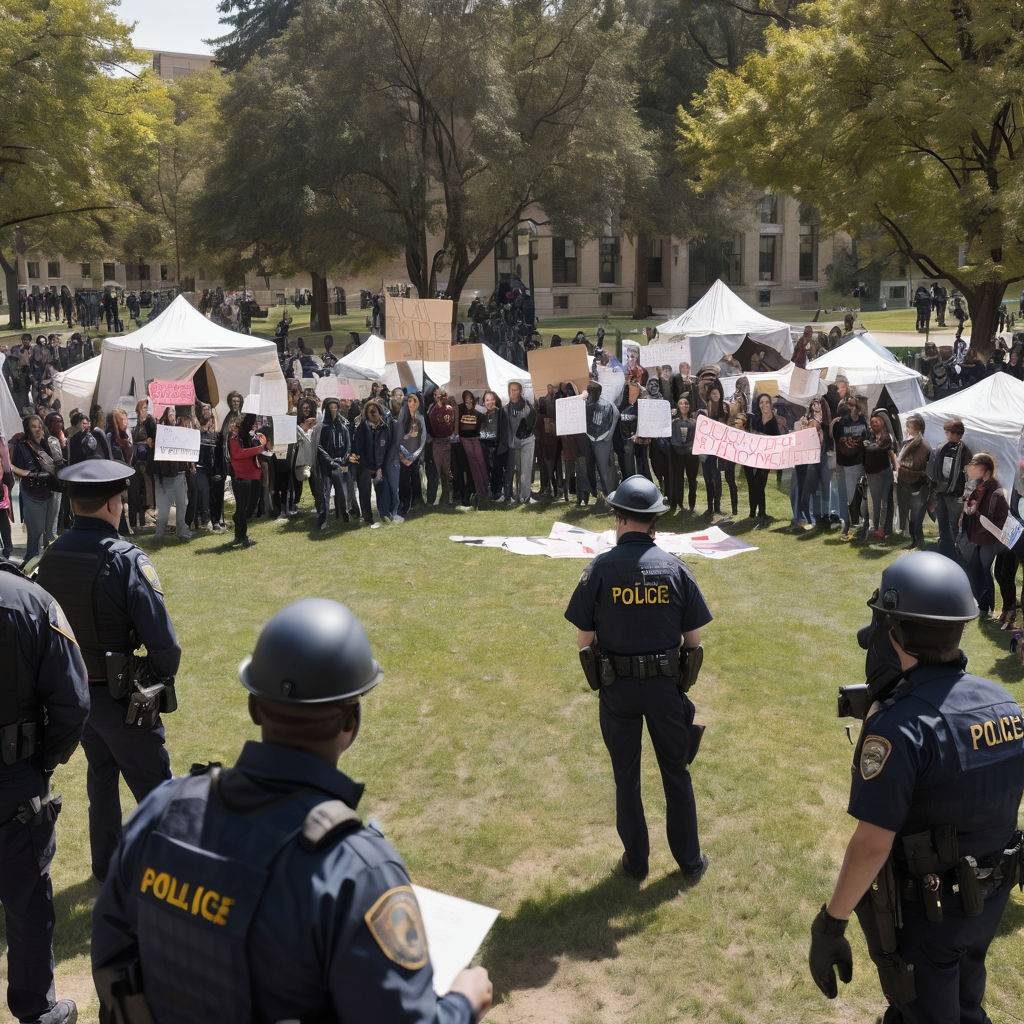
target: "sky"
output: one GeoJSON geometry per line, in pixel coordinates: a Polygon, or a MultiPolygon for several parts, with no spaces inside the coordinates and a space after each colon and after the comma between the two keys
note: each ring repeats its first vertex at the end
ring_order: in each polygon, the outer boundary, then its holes
{"type": "Polygon", "coordinates": [[[137,22],[133,39],[136,45],[141,48],[190,53],[210,53],[213,49],[203,42],[204,38],[211,38],[223,34],[223,29],[218,22],[217,0],[120,0],[119,17],[123,22],[137,22]]]}

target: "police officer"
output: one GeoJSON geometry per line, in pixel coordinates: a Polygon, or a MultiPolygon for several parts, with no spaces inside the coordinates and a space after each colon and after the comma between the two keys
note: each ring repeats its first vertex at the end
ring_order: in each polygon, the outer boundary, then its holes
{"type": "Polygon", "coordinates": [[[484,968],[464,969],[443,999],[434,995],[429,952],[420,913],[403,860],[373,825],[363,825],[355,812],[364,788],[335,767],[359,733],[362,700],[383,678],[361,624],[344,606],[326,599],[305,599],[284,608],[263,627],[252,655],[239,666],[242,684],[249,692],[249,712],[263,739],[246,743],[233,769],[203,766],[150,794],[132,818],[93,913],[92,964],[104,1021],[145,1001],[158,1024],[219,1024],[226,1021],[322,1020],[462,1024],[478,1020],[491,1004],[491,986],[484,968]]]}
{"type": "Polygon", "coordinates": [[[889,1005],[883,1024],[984,1024],[985,957],[1014,883],[1021,880],[1021,834],[1017,829],[1018,810],[1024,790],[1024,715],[1014,697],[993,682],[968,674],[959,645],[965,624],[979,616],[968,579],[958,564],[935,552],[915,552],[899,558],[882,573],[881,584],[869,604],[874,614],[871,632],[881,631],[899,662],[899,672],[887,672],[873,638],[862,636],[873,677],[868,689],[869,706],[855,756],[849,812],[857,821],[832,898],[813,923],[809,965],[816,984],[829,999],[837,995],[834,967],[846,983],[852,976],[851,948],[843,935],[851,912],[857,914],[889,1005]]]}
{"type": "Polygon", "coordinates": [[[694,797],[688,766],[696,755],[703,727],[694,724],[695,708],[685,693],[697,677],[701,662],[700,629],[713,619],[690,570],[678,559],[654,545],[655,521],[668,508],[656,485],[641,475],[632,475],[607,498],[616,520],[617,547],[596,557],[582,575],[564,616],[577,627],[581,659],[589,684],[600,691],[600,724],[611,759],[616,789],[616,825],[625,850],[621,863],[624,872],[640,881],[648,874],[649,838],[640,793],[640,758],[643,724],[646,719],[666,791],[668,844],[688,884],[697,884],[708,867],[708,858],[700,850],[694,797]]]}
{"type": "Polygon", "coordinates": [[[23,1023],[60,1024],[78,1019],[74,1002],[55,999],[52,939],[55,919],[49,868],[55,852],[55,822],[60,809],[60,797],[49,794],[49,777],[57,765],[67,762],[78,745],[89,709],[89,695],[84,664],[72,631],[58,603],[40,587],[24,578],[11,564],[0,564],[0,901],[5,915],[8,959],[7,1004],[13,1016],[23,1023]]]}
{"type": "Polygon", "coordinates": [[[180,663],[180,649],[165,605],[160,580],[150,558],[116,531],[122,515],[124,482],[134,474],[133,468],[107,459],[89,459],[59,471],[58,478],[68,484],[74,523],[47,550],[39,565],[37,581],[56,598],[68,616],[81,647],[88,674],[92,706],[82,741],[88,763],[87,781],[92,872],[102,882],[120,837],[122,818],[119,790],[120,775],[138,801],[171,775],[160,712],[175,709],[173,680],[180,663]],[[132,658],[140,644],[146,647],[146,659],[132,658]]]}

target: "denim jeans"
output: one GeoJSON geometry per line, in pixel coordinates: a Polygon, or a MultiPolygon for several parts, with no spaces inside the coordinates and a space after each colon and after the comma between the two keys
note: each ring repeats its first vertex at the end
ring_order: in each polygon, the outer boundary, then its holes
{"type": "Polygon", "coordinates": [[[158,539],[162,537],[166,529],[172,504],[175,509],[177,535],[181,540],[189,539],[191,535],[185,521],[187,501],[187,489],[184,471],[171,476],[154,476],[154,483],[157,512],[157,522],[154,536],[158,539]]]}
{"type": "Polygon", "coordinates": [[[22,513],[27,536],[25,558],[26,562],[40,553],[43,541],[47,531],[49,514],[52,497],[41,500],[35,499],[22,492],[22,513]]]}
{"type": "Polygon", "coordinates": [[[839,515],[843,524],[843,535],[848,534],[851,520],[849,508],[858,483],[863,473],[863,465],[858,464],[853,466],[838,466],[836,477],[839,507],[839,515]]]}

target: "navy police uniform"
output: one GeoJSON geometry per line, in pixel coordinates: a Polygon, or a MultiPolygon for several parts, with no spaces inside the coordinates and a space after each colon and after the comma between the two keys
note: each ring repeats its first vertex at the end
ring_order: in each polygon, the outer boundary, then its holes
{"type": "Polygon", "coordinates": [[[248,742],[232,770],[196,769],[197,774],[164,785],[146,798],[132,818],[93,913],[92,959],[102,1005],[108,1005],[108,978],[135,961],[144,964],[145,1000],[158,1024],[203,1024],[226,1021],[377,1021],[392,1024],[471,1024],[474,1015],[468,999],[459,993],[436,997],[423,924],[404,862],[375,827],[362,825],[354,812],[364,788],[311,753],[267,743],[248,742]]]}
{"type": "Polygon", "coordinates": [[[645,873],[649,857],[649,839],[640,790],[640,761],[643,724],[646,720],[663,779],[667,808],[667,832],[670,850],[684,872],[695,873],[702,867],[695,803],[688,767],[695,754],[700,728],[694,726],[695,706],[679,688],[678,672],[666,675],[657,670],[657,656],[678,652],[682,634],[705,626],[713,619],[691,571],[677,558],[657,547],[648,533],[625,532],[614,549],[597,556],[582,575],[564,617],[582,631],[593,631],[614,678],[600,688],[600,725],[611,758],[616,790],[616,822],[627,860],[636,872],[645,873]]]}
{"type": "MultiPolygon", "coordinates": [[[[115,699],[108,689],[106,653],[129,655],[143,644],[154,677],[172,680],[179,667],[180,649],[164,601],[160,580],[150,559],[104,520],[76,514],[73,525],[48,548],[39,565],[37,580],[61,603],[80,642],[89,677],[92,708],[82,741],[88,762],[89,825],[93,875],[102,881],[121,834],[122,817],[118,779],[122,775],[137,801],[171,776],[163,726],[158,716],[149,729],[125,724],[128,698],[115,699]]],[[[96,460],[80,466],[96,466],[96,460]]]]}
{"type": "MultiPolygon", "coordinates": [[[[52,938],[55,920],[49,867],[55,852],[55,823],[61,803],[49,795],[49,777],[57,765],[67,762],[77,747],[90,706],[85,667],[72,630],[59,605],[44,590],[7,565],[0,565],[0,904],[5,915],[8,963],[7,1003],[12,1014],[21,1021],[35,1021],[55,1008],[52,938]]],[[[69,1019],[66,1013],[54,1019],[69,1019]]]]}
{"type": "MultiPolygon", "coordinates": [[[[994,682],[965,673],[966,660],[951,664],[920,665],[910,670],[888,699],[874,706],[865,722],[854,765],[849,812],[856,819],[896,833],[893,857],[903,919],[898,929],[898,955],[913,966],[915,999],[889,1008],[884,1024],[988,1024],[982,1005],[985,987],[985,959],[1020,867],[1018,811],[1024,789],[1024,714],[1012,695],[994,682]],[[972,908],[957,870],[969,856],[976,865],[965,864],[977,878],[977,904],[972,908]],[[934,910],[935,896],[941,906],[938,916],[934,910]]],[[[877,923],[867,896],[856,911],[871,947],[876,938],[877,923]]]]}

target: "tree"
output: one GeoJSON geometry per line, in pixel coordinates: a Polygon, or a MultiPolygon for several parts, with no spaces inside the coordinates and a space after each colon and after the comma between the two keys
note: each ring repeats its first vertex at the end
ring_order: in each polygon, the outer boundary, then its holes
{"type": "Polygon", "coordinates": [[[765,52],[750,55],[735,74],[723,70],[713,74],[694,115],[681,114],[682,146],[700,160],[702,184],[740,167],[756,185],[790,191],[819,209],[829,226],[855,232],[880,224],[901,255],[929,277],[945,278],[965,295],[972,318],[972,345],[983,359],[990,353],[997,310],[1007,285],[1024,280],[1024,209],[1021,172],[1024,147],[1019,70],[1024,49],[1019,8],[1012,0],[980,0],[974,4],[919,4],[903,0],[819,0],[800,9],[806,24],[797,28],[769,27],[765,52]]]}
{"type": "Polygon", "coordinates": [[[285,29],[299,8],[299,0],[221,0],[217,8],[221,15],[220,22],[230,29],[222,36],[211,41],[217,48],[217,61],[224,68],[230,71],[240,70],[253,58],[264,51],[285,29]]]}
{"type": "MultiPolygon", "coordinates": [[[[236,99],[244,92],[255,105],[242,120],[263,140],[282,129],[304,158],[300,167],[283,152],[278,167],[293,169],[288,187],[366,247],[403,250],[410,280],[421,296],[430,297],[442,288],[457,301],[469,276],[536,205],[571,238],[595,232],[621,207],[628,183],[649,172],[646,137],[634,113],[633,36],[617,16],[583,0],[571,0],[554,8],[538,4],[474,4],[459,0],[368,0],[342,5],[305,0],[282,35],[246,68],[226,108],[241,109],[236,99]],[[262,99],[251,83],[261,78],[272,87],[262,99]],[[307,59],[310,38],[317,40],[317,62],[307,59]]],[[[230,116],[228,133],[241,131],[230,116]]]]}
{"type": "Polygon", "coordinates": [[[0,10],[0,212],[0,257],[10,309],[10,327],[19,328],[16,232],[27,246],[43,235],[56,242],[64,231],[70,239],[109,230],[116,210],[132,201],[151,140],[153,123],[144,98],[152,87],[148,79],[110,73],[139,59],[130,42],[128,28],[117,20],[109,0],[6,0],[0,10]]]}

